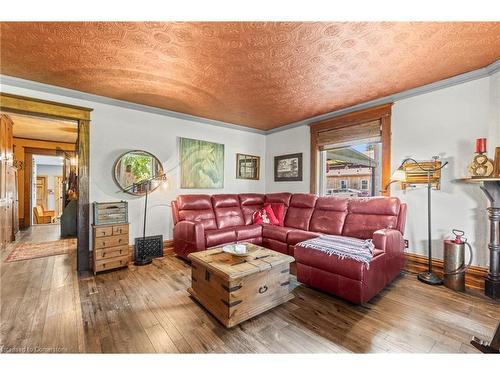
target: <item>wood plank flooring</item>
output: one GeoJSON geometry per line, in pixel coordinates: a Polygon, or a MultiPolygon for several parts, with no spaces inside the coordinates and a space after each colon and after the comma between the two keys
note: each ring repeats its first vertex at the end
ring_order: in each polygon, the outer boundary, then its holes
{"type": "MultiPolygon", "coordinates": [[[[10,250],[1,253],[0,302],[1,306],[0,347],[2,352],[29,351],[35,352],[142,353],[256,353],[421,352],[478,353],[468,342],[473,334],[489,341],[500,318],[500,304],[477,293],[457,293],[442,287],[432,287],[418,282],[414,276],[403,275],[365,306],[357,306],[299,284],[292,277],[295,299],[231,329],[224,328],[204,309],[190,298],[186,290],[190,283],[190,266],[170,253],[145,267],[134,267],[97,275],[85,275],[78,277],[76,271],[76,254],[62,255],[11,263],[3,263],[10,250]]],[[[33,240],[44,241],[51,236],[36,228],[29,233],[25,233],[21,241],[33,240]]]]}

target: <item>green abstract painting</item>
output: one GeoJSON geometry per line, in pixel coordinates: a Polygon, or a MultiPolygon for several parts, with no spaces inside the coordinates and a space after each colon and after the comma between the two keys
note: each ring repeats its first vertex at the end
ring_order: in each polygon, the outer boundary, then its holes
{"type": "Polygon", "coordinates": [[[224,145],[205,141],[185,138],[180,138],[180,158],[181,180],[181,188],[223,188],[224,182],[224,145]]]}

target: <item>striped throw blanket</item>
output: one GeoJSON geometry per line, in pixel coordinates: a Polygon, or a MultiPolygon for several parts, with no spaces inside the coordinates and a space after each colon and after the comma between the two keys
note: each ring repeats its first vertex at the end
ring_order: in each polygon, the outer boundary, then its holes
{"type": "Polygon", "coordinates": [[[331,235],[322,235],[322,236],[301,242],[297,246],[309,248],[323,252],[329,255],[335,255],[342,259],[349,258],[359,262],[363,262],[368,266],[373,256],[373,253],[375,248],[372,240],[363,240],[350,237],[331,235]]]}

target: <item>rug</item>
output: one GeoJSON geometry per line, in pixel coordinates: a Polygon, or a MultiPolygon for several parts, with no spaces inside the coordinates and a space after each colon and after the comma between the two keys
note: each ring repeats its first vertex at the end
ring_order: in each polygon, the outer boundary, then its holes
{"type": "Polygon", "coordinates": [[[40,258],[57,255],[67,254],[77,249],[77,239],[63,239],[55,241],[38,242],[36,243],[28,242],[16,244],[14,249],[5,260],[5,262],[12,262],[40,258]]]}

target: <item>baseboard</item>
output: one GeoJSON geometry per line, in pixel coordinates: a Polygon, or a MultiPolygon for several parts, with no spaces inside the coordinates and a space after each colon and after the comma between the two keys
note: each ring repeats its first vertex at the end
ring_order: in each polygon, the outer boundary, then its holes
{"type": "MultiPolygon", "coordinates": [[[[484,291],[484,280],[488,272],[487,268],[472,266],[467,271],[465,277],[466,288],[469,288],[484,291]]],[[[405,270],[413,274],[417,274],[428,269],[428,261],[426,256],[408,253],[405,253],[406,262],[405,263],[405,270]]],[[[438,276],[443,277],[443,260],[439,259],[432,259],[432,266],[433,270],[438,276]]]]}

